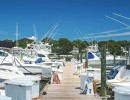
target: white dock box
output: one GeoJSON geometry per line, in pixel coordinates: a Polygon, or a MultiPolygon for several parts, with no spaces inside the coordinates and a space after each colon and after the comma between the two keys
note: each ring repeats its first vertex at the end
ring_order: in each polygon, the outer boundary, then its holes
{"type": "Polygon", "coordinates": [[[89,77],[94,77],[94,70],[92,69],[87,69],[87,72],[81,73],[80,76],[80,88],[83,89],[84,88],[84,84],[85,82],[88,78],[89,77]]]}
{"type": "MultiPolygon", "coordinates": [[[[32,81],[33,82],[32,89],[32,98],[36,98],[39,97],[40,89],[40,82],[41,78],[38,76],[27,76],[25,79],[25,80],[32,81]]],[[[23,80],[24,80],[24,79],[23,79],[23,80]]]]}
{"type": "Polygon", "coordinates": [[[12,79],[14,80],[9,80],[5,81],[5,92],[6,96],[10,97],[14,100],[32,100],[32,93],[31,92],[32,88],[31,90],[33,83],[34,82],[23,80],[18,80],[12,79]]]}
{"type": "Polygon", "coordinates": [[[0,100],[12,100],[12,98],[1,95],[0,96],[0,100]]]}
{"type": "Polygon", "coordinates": [[[130,87],[116,87],[113,89],[114,93],[114,100],[130,100],[130,87]]]}
{"type": "Polygon", "coordinates": [[[26,81],[24,82],[29,81],[33,83],[33,84],[31,88],[31,92],[32,98],[36,98],[39,97],[40,89],[40,81],[42,79],[38,76],[26,76],[26,77],[13,79],[16,81],[26,81]]]}
{"type": "Polygon", "coordinates": [[[80,88],[83,89],[84,87],[85,80],[87,80],[87,73],[81,73],[80,76],[80,88]]]}

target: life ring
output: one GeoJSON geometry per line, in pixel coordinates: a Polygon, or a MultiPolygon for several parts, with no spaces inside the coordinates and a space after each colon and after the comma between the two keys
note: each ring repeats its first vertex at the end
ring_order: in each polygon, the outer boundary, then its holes
{"type": "Polygon", "coordinates": [[[56,84],[60,84],[60,80],[58,74],[55,72],[53,75],[53,84],[55,81],[56,84]]]}

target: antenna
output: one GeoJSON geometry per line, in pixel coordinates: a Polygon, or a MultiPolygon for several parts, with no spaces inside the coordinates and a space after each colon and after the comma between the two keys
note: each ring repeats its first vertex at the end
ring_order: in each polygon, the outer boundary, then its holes
{"type": "Polygon", "coordinates": [[[88,43],[90,46],[90,41],[87,37],[87,35],[85,35],[82,33],[81,32],[78,28],[78,31],[82,37],[86,37],[88,43]]]}
{"type": "Polygon", "coordinates": [[[18,23],[17,21],[16,28],[16,35],[15,33],[16,37],[16,46],[17,48],[19,44],[18,43],[18,34],[19,36],[18,31],[18,23]]]}
{"type": "Polygon", "coordinates": [[[37,40],[37,37],[35,24],[33,26],[34,36],[35,34],[34,42],[38,41],[37,40]]]}
{"type": "MultiPolygon", "coordinates": [[[[53,38],[60,29],[60,28],[56,30],[56,32],[51,36],[52,40],[53,38]]],[[[51,39],[50,39],[48,43],[50,43],[51,39]]]]}
{"type": "Polygon", "coordinates": [[[130,29],[130,27],[124,27],[126,28],[114,29],[116,30],[111,30],[100,32],[93,33],[87,34],[91,36],[93,35],[97,35],[101,34],[112,33],[123,30],[128,29],[130,29]]]}
{"type": "MultiPolygon", "coordinates": [[[[57,32],[56,28],[57,28],[59,24],[56,24],[52,30],[51,31],[49,35],[48,34],[48,39],[54,37],[53,36],[53,33],[55,35],[59,30],[59,28],[57,32]],[[56,32],[55,33],[55,31],[56,31],[56,32]]],[[[48,42],[50,40],[46,41],[48,42]]]]}
{"type": "MultiPolygon", "coordinates": [[[[78,33],[75,29],[74,31],[76,32],[77,36],[79,36],[79,32],[81,36],[84,37],[80,30],[78,28],[78,33]]],[[[82,42],[86,45],[84,46],[87,46],[85,42],[82,42]]],[[[90,46],[89,40],[87,41],[90,46]]],[[[80,39],[80,38],[79,37],[79,39],[80,39]]]]}
{"type": "Polygon", "coordinates": [[[107,51],[108,49],[108,40],[107,42],[107,51]]]}
{"type": "MultiPolygon", "coordinates": [[[[48,37],[49,38],[50,36],[50,39],[55,29],[59,26],[59,22],[57,22],[54,26],[53,25],[45,35],[44,33],[44,35],[41,39],[40,41],[42,41],[42,39],[48,37]]],[[[47,39],[47,41],[48,41],[48,40],[47,39]]]]}

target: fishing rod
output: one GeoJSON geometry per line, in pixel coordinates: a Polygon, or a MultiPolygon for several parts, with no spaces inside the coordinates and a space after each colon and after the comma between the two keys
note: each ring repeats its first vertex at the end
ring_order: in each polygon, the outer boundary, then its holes
{"type": "Polygon", "coordinates": [[[130,20],[130,18],[127,17],[116,13],[112,13],[115,15],[126,19],[130,20]]]}
{"type": "Polygon", "coordinates": [[[105,16],[108,18],[117,22],[130,28],[130,25],[127,24],[123,22],[113,18],[108,16],[105,16]]]}

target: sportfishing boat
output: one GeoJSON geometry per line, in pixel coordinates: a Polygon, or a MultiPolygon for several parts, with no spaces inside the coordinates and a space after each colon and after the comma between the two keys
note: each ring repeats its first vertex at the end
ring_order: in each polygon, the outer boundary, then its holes
{"type": "Polygon", "coordinates": [[[59,74],[61,72],[63,72],[62,68],[64,65],[64,59],[63,61],[61,60],[57,60],[53,61],[55,60],[52,61],[48,56],[49,53],[50,55],[51,51],[51,45],[50,45],[46,43],[45,44],[41,42],[34,44],[28,44],[27,48],[23,49],[20,49],[18,53],[17,49],[18,51],[17,47],[15,50],[14,48],[16,55],[19,55],[19,58],[23,60],[24,62],[29,63],[34,63],[32,64],[36,63],[37,65],[48,66],[50,67],[50,65],[53,71],[56,70],[57,70],[57,74],[59,70],[59,74]],[[47,51],[49,52],[46,52],[47,51]]]}
{"type": "MultiPolygon", "coordinates": [[[[93,66],[97,65],[95,66],[101,66],[101,53],[99,49],[99,47],[97,43],[95,43],[87,47],[88,51],[88,65],[93,66]]],[[[122,62],[127,60],[126,57],[120,56],[115,56],[115,57],[114,59],[114,55],[110,54],[110,53],[107,49],[106,52],[106,65],[109,66],[122,63],[122,62]]]]}
{"type": "Polygon", "coordinates": [[[119,72],[114,79],[110,80],[107,80],[107,84],[111,87],[112,87],[112,91],[114,91],[114,100],[129,100],[130,98],[130,65],[126,65],[128,66],[124,66],[119,72]]]}
{"type": "Polygon", "coordinates": [[[47,66],[42,64],[42,65],[34,63],[25,63],[22,61],[17,57],[16,57],[10,53],[2,50],[0,50],[0,54],[1,54],[0,58],[0,62],[1,64],[12,65],[10,64],[15,63],[18,68],[25,74],[47,74],[51,75],[51,66],[47,66]]]}
{"type": "MultiPolygon", "coordinates": [[[[128,65],[123,67],[122,67],[118,73],[115,77],[114,79],[108,80],[107,79],[107,84],[114,87],[119,86],[125,86],[126,85],[127,86],[129,82],[130,84],[130,65],[128,65]]],[[[130,85],[129,84],[129,86],[130,86],[130,85]]]]}

